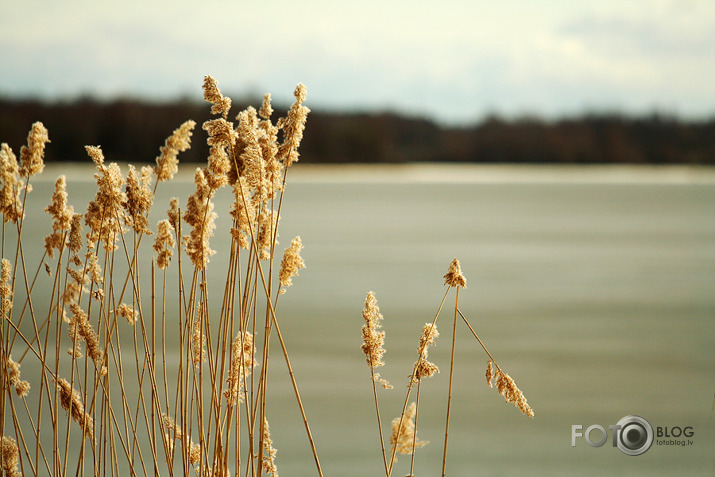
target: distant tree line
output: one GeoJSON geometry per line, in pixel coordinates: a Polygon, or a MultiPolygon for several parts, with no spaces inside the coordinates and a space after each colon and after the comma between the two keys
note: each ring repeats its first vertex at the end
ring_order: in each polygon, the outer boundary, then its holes
{"type": "MultiPolygon", "coordinates": [[[[429,161],[500,163],[538,163],[715,164],[715,116],[709,120],[687,121],[657,114],[635,117],[613,114],[590,114],[551,121],[530,117],[508,120],[493,115],[476,124],[460,127],[445,127],[426,119],[409,117],[391,113],[331,113],[315,110],[310,114],[301,149],[301,161],[315,163],[395,163],[429,161]]],[[[207,156],[206,135],[199,126],[210,117],[208,105],[192,101],[177,101],[169,103],[152,103],[128,99],[106,102],[83,99],[70,102],[45,103],[37,101],[0,100],[0,142],[7,142],[18,154],[33,121],[42,121],[48,129],[51,141],[47,153],[47,161],[86,161],[83,145],[101,145],[107,160],[140,163],[153,162],[166,137],[185,120],[194,119],[198,125],[193,137],[191,149],[180,156],[181,162],[202,162],[207,156]]],[[[283,115],[285,111],[277,108],[276,115],[283,115]]]]}

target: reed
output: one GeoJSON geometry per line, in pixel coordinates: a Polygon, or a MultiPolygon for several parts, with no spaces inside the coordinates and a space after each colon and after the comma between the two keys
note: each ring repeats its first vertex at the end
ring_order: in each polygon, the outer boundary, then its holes
{"type": "Polygon", "coordinates": [[[294,103],[285,117],[273,121],[270,95],[266,95],[258,111],[251,106],[230,119],[232,101],[221,93],[215,80],[207,75],[202,89],[215,117],[202,125],[211,151],[205,165],[194,172],[194,189],[185,199],[172,198],[166,216],[153,227],[148,218],[160,183],[172,180],[178,169],[179,155],[190,147],[196,123],[190,120],[179,126],[159,149],[154,166],[130,167],[124,176],[118,164],[107,162],[100,146],[86,146],[86,152],[95,165],[97,192],[82,214],[74,211],[64,175],[56,179],[55,191],[47,207],[52,229],[41,252],[24,248],[24,218],[36,212],[27,209],[27,196],[32,190],[32,177],[42,172],[49,133],[41,123],[34,123],[18,159],[6,143],[0,149],[0,212],[2,216],[2,272],[0,278],[0,434],[2,441],[0,464],[3,475],[121,475],[278,476],[279,459],[270,432],[266,400],[271,391],[268,372],[270,340],[278,338],[318,476],[322,470],[279,323],[278,303],[304,264],[301,237],[295,237],[279,261],[278,227],[289,169],[299,158],[298,152],[308,113],[305,85],[296,86],[294,103]],[[216,232],[231,236],[223,289],[210,289],[208,277],[212,254],[211,239],[216,232]],[[226,186],[234,193],[230,214],[233,222],[228,230],[216,231],[215,193],[226,186]],[[48,282],[50,296],[34,293],[36,283],[48,282]],[[22,379],[22,366],[37,371],[33,382],[22,379]],[[145,259],[151,234],[153,259],[145,259]]]}
{"type": "Polygon", "coordinates": [[[429,347],[434,344],[439,336],[437,322],[450,290],[455,288],[455,296],[450,353],[449,376],[446,403],[445,427],[441,469],[441,475],[445,477],[448,458],[448,444],[451,418],[458,317],[462,320],[488,356],[486,375],[486,380],[489,387],[495,387],[507,402],[514,404],[525,415],[533,418],[534,414],[525,397],[512,378],[500,368],[459,307],[459,290],[466,287],[467,281],[462,271],[460,262],[454,257],[444,278],[447,288],[435,315],[431,322],[424,323],[417,350],[418,356],[408,380],[406,395],[400,415],[391,421],[392,432],[390,436],[390,454],[386,455],[379,404],[375,384],[379,377],[374,371],[375,366],[383,366],[382,357],[384,353],[385,332],[378,329],[383,318],[376,306],[376,300],[373,292],[368,293],[363,314],[366,323],[362,329],[363,342],[362,349],[366,355],[372,378],[376,411],[386,477],[390,477],[394,470],[397,453],[410,455],[410,465],[407,477],[413,477],[415,470],[415,450],[429,443],[417,439],[417,431],[420,390],[423,378],[428,378],[439,372],[438,365],[427,360],[429,347]],[[409,403],[414,388],[416,401],[409,403]]]}

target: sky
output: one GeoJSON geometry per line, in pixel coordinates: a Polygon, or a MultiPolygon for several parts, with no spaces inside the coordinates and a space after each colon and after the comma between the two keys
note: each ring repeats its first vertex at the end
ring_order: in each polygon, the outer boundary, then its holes
{"type": "Polygon", "coordinates": [[[297,82],[308,86],[308,106],[315,110],[390,111],[427,117],[449,125],[477,121],[487,115],[559,117],[594,112],[620,112],[626,114],[666,113],[689,119],[715,117],[715,0],[561,0],[441,1],[237,0],[108,1],[102,0],[2,0],[0,6],[0,96],[69,99],[88,94],[105,99],[128,96],[159,100],[188,97],[200,100],[203,75],[212,74],[226,95],[259,97],[270,91],[276,103],[288,104],[297,82]]]}

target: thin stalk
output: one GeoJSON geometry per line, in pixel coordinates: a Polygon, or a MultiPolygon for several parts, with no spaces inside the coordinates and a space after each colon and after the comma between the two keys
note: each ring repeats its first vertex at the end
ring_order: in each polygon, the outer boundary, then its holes
{"type": "Polygon", "coordinates": [[[466,318],[458,308],[457,312],[462,318],[474,336],[478,341],[491,360],[495,365],[500,372],[503,372],[486,347],[466,318]]]}
{"type": "MultiPolygon", "coordinates": [[[[423,357],[421,354],[413,367],[413,371],[410,377],[410,381],[408,385],[408,388],[400,417],[400,421],[398,427],[398,435],[395,437],[398,442],[400,433],[409,401],[410,394],[415,381],[414,377],[423,357]]],[[[396,454],[397,446],[393,446],[388,467],[387,477],[390,477],[393,469],[396,454]]],[[[432,328],[434,327],[439,316],[449,291],[448,287],[443,297],[432,323],[432,328]]]]}
{"type": "Polygon", "coordinates": [[[416,400],[414,422],[414,428],[413,437],[411,458],[410,467],[410,471],[409,476],[414,476],[414,470],[415,454],[417,437],[418,411],[419,411],[420,395],[421,379],[418,379],[417,385],[416,396],[416,400]]]}
{"type": "Polygon", "coordinates": [[[458,308],[459,292],[460,288],[459,285],[456,289],[455,310],[454,315],[452,341],[450,362],[449,385],[446,418],[445,433],[442,468],[442,477],[444,477],[446,472],[446,465],[448,442],[449,426],[450,422],[452,395],[453,377],[456,337],[456,329],[458,308]]]}
{"type": "Polygon", "coordinates": [[[377,386],[376,387],[374,368],[372,361],[372,357],[373,356],[369,355],[370,360],[370,364],[371,378],[373,390],[378,428],[381,447],[382,454],[386,475],[388,474],[388,470],[387,459],[385,450],[384,437],[382,427],[381,417],[379,407],[378,401],[377,386]]]}

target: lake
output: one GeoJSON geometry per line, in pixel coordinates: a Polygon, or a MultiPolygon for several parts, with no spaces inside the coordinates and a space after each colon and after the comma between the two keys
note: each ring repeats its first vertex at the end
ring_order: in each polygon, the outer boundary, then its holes
{"type": "MultiPolygon", "coordinates": [[[[399,415],[422,326],[433,319],[445,290],[443,277],[453,257],[459,258],[468,284],[460,293],[460,307],[499,364],[514,378],[537,415],[533,420],[524,416],[484,382],[486,355],[464,324],[458,323],[447,475],[657,475],[713,475],[715,434],[715,172],[709,168],[529,167],[484,166],[320,167],[297,164],[289,175],[280,228],[281,252],[296,234],[302,237],[306,265],[281,301],[279,317],[325,475],[346,476],[380,475],[382,464],[369,371],[360,348],[363,305],[367,291],[374,291],[384,318],[387,352],[381,374],[396,386],[379,394],[384,423],[399,415]],[[582,437],[571,447],[572,425],[613,425],[626,415],[641,415],[656,429],[693,427],[692,446],[654,444],[645,454],[632,458],[610,445],[591,447],[582,437]]],[[[418,435],[432,443],[416,452],[416,475],[440,475],[454,298],[452,290],[437,324],[442,334],[429,356],[442,372],[422,384],[418,435]]],[[[279,349],[275,347],[269,415],[279,471],[284,475],[317,475],[279,349]]],[[[90,167],[49,168],[35,184],[25,238],[25,250],[39,249],[51,223],[41,210],[49,203],[54,179],[60,173],[68,173],[69,200],[81,213],[95,191],[90,167]]],[[[228,242],[226,228],[230,194],[221,192],[216,199],[219,232],[210,245],[219,252],[210,259],[210,290],[222,293],[228,242]]],[[[176,182],[161,184],[150,222],[163,218],[170,196],[180,195],[183,204],[192,184],[186,170],[176,182]]],[[[401,455],[393,476],[408,474],[409,457],[401,455]]]]}

